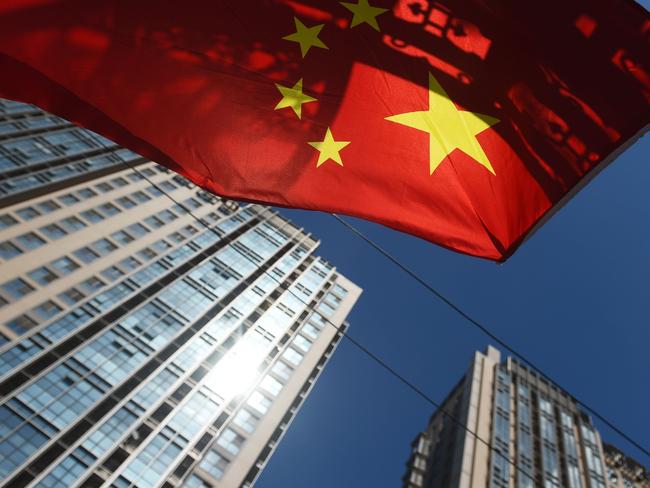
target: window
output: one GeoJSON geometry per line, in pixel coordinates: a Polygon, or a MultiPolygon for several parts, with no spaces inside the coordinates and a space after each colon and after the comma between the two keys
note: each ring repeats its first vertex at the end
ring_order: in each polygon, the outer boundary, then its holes
{"type": "Polygon", "coordinates": [[[96,223],[102,221],[104,218],[104,216],[95,210],[91,209],[81,212],[81,216],[86,220],[91,223],[96,223]]]}
{"type": "Polygon", "coordinates": [[[97,193],[93,190],[89,188],[85,188],[80,190],[76,193],[78,194],[80,198],[85,200],[93,197],[97,195],[97,193]]]}
{"type": "Polygon", "coordinates": [[[73,252],[74,256],[86,264],[91,262],[99,258],[99,255],[91,249],[87,247],[82,248],[77,250],[73,252]]]}
{"type": "Polygon", "coordinates": [[[72,216],[64,219],[59,222],[68,232],[73,232],[86,227],[85,223],[76,217],[72,216]]]}
{"type": "Polygon", "coordinates": [[[52,200],[48,200],[41,202],[36,205],[42,213],[49,213],[54,211],[60,208],[60,207],[57,203],[52,200]]]}
{"type": "Polygon", "coordinates": [[[37,325],[35,321],[25,315],[22,315],[13,319],[6,324],[8,328],[18,334],[22,334],[37,325]]]}
{"type": "Polygon", "coordinates": [[[107,217],[113,216],[121,212],[121,210],[117,207],[111,203],[106,203],[97,207],[104,215],[109,216],[107,217]]]}
{"type": "Polygon", "coordinates": [[[22,254],[22,251],[16,246],[8,241],[0,243],[0,258],[7,260],[22,254]]]}
{"type": "Polygon", "coordinates": [[[109,183],[105,182],[95,185],[95,186],[100,192],[105,193],[110,191],[114,188],[109,183]]]}
{"type": "Polygon", "coordinates": [[[60,275],[66,275],[70,273],[79,268],[78,264],[69,258],[65,256],[51,262],[50,266],[57,271],[60,275]]]}
{"type": "MultiPolygon", "coordinates": [[[[229,463],[229,461],[217,452],[210,450],[201,462],[199,466],[217,480],[221,479],[229,463]]],[[[198,487],[207,487],[212,485],[205,484],[195,485],[198,487]]]]}
{"type": "Polygon", "coordinates": [[[94,249],[98,251],[102,255],[108,254],[118,247],[107,239],[99,239],[93,243],[94,249]]]}
{"type": "Polygon", "coordinates": [[[117,187],[122,187],[128,185],[128,181],[125,179],[121,177],[118,177],[113,179],[112,178],[111,183],[117,187]]]}
{"type": "Polygon", "coordinates": [[[148,201],[152,199],[142,191],[137,191],[129,195],[134,199],[134,200],[140,203],[143,203],[148,201]]]}
{"type": "Polygon", "coordinates": [[[302,351],[307,352],[310,348],[312,346],[312,342],[307,339],[303,336],[301,335],[297,335],[293,341],[294,345],[301,349],[302,351]]]}
{"type": "Polygon", "coordinates": [[[62,308],[53,302],[51,301],[47,301],[32,309],[34,313],[35,313],[40,317],[45,320],[47,320],[53,317],[58,313],[62,311],[62,308]]]}
{"type": "Polygon", "coordinates": [[[293,348],[287,348],[285,352],[281,356],[290,363],[296,366],[300,363],[304,356],[293,348]]]}
{"type": "Polygon", "coordinates": [[[56,224],[50,224],[40,228],[39,231],[43,233],[48,239],[55,240],[63,237],[68,234],[62,227],[56,224]]]}
{"type": "Polygon", "coordinates": [[[141,263],[139,261],[132,257],[128,257],[119,262],[118,265],[120,266],[128,272],[129,271],[133,270],[138,267],[141,263]]]}
{"type": "Polygon", "coordinates": [[[149,248],[144,248],[136,253],[139,258],[140,258],[145,262],[152,259],[156,257],[156,252],[149,248]]]}
{"type": "Polygon", "coordinates": [[[101,275],[106,278],[110,281],[114,281],[120,278],[120,277],[124,275],[124,274],[121,270],[114,266],[111,266],[101,272],[101,275]]]}
{"type": "Polygon", "coordinates": [[[96,277],[91,277],[80,284],[81,289],[87,293],[87,294],[91,294],[103,287],[104,283],[96,277]]]}
{"type": "Polygon", "coordinates": [[[80,200],[78,197],[70,193],[70,194],[63,195],[57,198],[62,203],[67,206],[73,205],[79,202],[80,200]]]}
{"type": "Polygon", "coordinates": [[[144,223],[148,226],[153,229],[156,229],[162,227],[165,223],[158,218],[154,216],[151,216],[145,219],[144,218],[144,223]]]}
{"type": "Polygon", "coordinates": [[[308,323],[302,328],[302,333],[312,338],[312,339],[316,339],[317,338],[320,331],[320,330],[316,328],[313,324],[309,323],[308,323]]]}
{"type": "Polygon", "coordinates": [[[264,388],[267,391],[275,396],[277,396],[281,390],[284,385],[274,378],[270,376],[265,376],[263,380],[260,383],[260,387],[264,388]]]}
{"type": "Polygon", "coordinates": [[[26,207],[16,211],[16,212],[20,218],[26,221],[34,218],[40,216],[40,212],[38,212],[35,208],[31,207],[26,207]]]}
{"type": "Polygon", "coordinates": [[[272,401],[258,391],[254,391],[247,400],[247,404],[252,407],[259,411],[260,413],[265,414],[271,406],[272,401]]]}
{"type": "Polygon", "coordinates": [[[0,230],[4,229],[16,224],[18,221],[13,217],[9,215],[5,214],[1,215],[0,216],[0,230]]]}
{"type": "Polygon", "coordinates": [[[222,434],[218,437],[217,444],[233,455],[237,455],[243,444],[245,440],[242,436],[238,434],[230,428],[226,428],[222,434]]]}
{"type": "Polygon", "coordinates": [[[19,278],[16,278],[2,285],[2,290],[9,296],[14,299],[19,299],[35,290],[34,288],[23,280],[19,278]]]}
{"type": "Polygon", "coordinates": [[[137,205],[134,201],[127,197],[121,197],[116,200],[119,205],[126,209],[129,209],[134,207],[137,205]]]}
{"type": "Polygon", "coordinates": [[[149,232],[149,230],[141,224],[137,223],[128,226],[127,229],[131,235],[135,236],[135,238],[138,238],[143,236],[149,232]]]}
{"type": "Polygon", "coordinates": [[[271,370],[274,373],[285,380],[289,379],[294,370],[289,366],[285,363],[281,361],[277,361],[271,370]]]}
{"type": "Polygon", "coordinates": [[[111,239],[112,239],[120,244],[125,245],[135,240],[134,239],[131,235],[130,235],[123,231],[119,231],[110,235],[111,239]]]}
{"type": "Polygon", "coordinates": [[[40,267],[28,273],[29,277],[40,285],[44,286],[57,279],[58,279],[58,276],[47,268],[43,267],[40,267]]]}
{"type": "Polygon", "coordinates": [[[71,288],[58,295],[58,298],[64,302],[69,305],[73,305],[82,300],[86,296],[75,288],[71,288]]]}
{"type": "Polygon", "coordinates": [[[260,419],[247,410],[241,409],[234,418],[233,422],[243,430],[248,433],[253,433],[260,419]]]}
{"type": "Polygon", "coordinates": [[[45,244],[45,240],[44,240],[34,233],[30,232],[25,234],[21,235],[16,238],[16,241],[20,244],[25,248],[31,250],[35,249],[45,244]]]}

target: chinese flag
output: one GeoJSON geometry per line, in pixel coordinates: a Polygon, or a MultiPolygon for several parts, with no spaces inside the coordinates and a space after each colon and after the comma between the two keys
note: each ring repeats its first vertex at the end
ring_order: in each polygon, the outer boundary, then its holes
{"type": "Polygon", "coordinates": [[[429,240],[453,250],[495,260],[505,260],[537,226],[640,133],[650,120],[650,16],[632,0],[550,0],[542,3],[514,0],[196,0],[6,0],[0,3],[0,96],[34,103],[78,123],[179,172],[213,193],[233,198],[292,207],[338,212],[363,217],[429,240]]]}

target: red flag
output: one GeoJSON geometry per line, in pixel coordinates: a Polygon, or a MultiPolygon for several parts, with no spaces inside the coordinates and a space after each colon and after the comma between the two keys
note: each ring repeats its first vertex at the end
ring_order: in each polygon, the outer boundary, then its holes
{"type": "Polygon", "coordinates": [[[5,0],[0,6],[0,96],[31,102],[86,126],[186,176],[204,188],[224,196],[292,207],[332,211],[363,217],[424,238],[454,250],[495,260],[507,259],[527,234],[639,133],[650,120],[649,13],[630,0],[553,0],[542,4],[499,0],[355,0],[341,3],[328,0],[185,0],[5,0]]]}

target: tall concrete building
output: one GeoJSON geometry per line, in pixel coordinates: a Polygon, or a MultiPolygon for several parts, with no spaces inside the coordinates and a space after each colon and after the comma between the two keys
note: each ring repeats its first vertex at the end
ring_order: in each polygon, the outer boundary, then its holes
{"type": "Polygon", "coordinates": [[[614,446],[609,444],[604,443],[603,446],[605,457],[605,461],[607,472],[608,486],[611,488],[650,488],[650,473],[642,464],[628,456],[614,446]]]}
{"type": "Polygon", "coordinates": [[[251,487],[348,327],[345,319],[362,291],[314,253],[320,242],[266,207],[223,201],[196,188],[186,180],[99,137],[31,107],[3,101],[0,124],[0,282],[0,487],[251,487]],[[138,174],[124,165],[124,159],[138,165],[138,174]]]}
{"type": "MultiPolygon", "coordinates": [[[[612,478],[605,465],[606,456],[600,436],[590,419],[579,407],[575,400],[553,384],[510,357],[502,363],[500,352],[491,346],[484,353],[476,352],[468,370],[429,421],[427,428],[414,439],[403,482],[404,488],[618,488],[625,485],[612,484],[612,478]],[[482,440],[477,440],[468,430],[476,434],[482,440]]],[[[649,488],[646,470],[639,474],[637,469],[638,484],[634,488],[649,488]]]]}

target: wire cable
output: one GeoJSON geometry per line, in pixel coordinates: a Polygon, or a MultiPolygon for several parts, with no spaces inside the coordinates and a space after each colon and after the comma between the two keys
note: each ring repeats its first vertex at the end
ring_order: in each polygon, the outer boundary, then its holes
{"type": "Polygon", "coordinates": [[[524,355],[516,350],[494,333],[485,325],[464,311],[447,297],[437,290],[414,271],[402,263],[391,254],[364,234],[358,229],[335,213],[330,214],[340,223],[394,264],[417,282],[424,288],[435,296],[471,324],[514,356],[518,358],[529,367],[537,372],[546,379],[566,392],[578,403],[624,439],[641,451],[650,458],[650,452],[646,449],[588,404],[572,395],[524,355]]]}
{"type": "MultiPolygon", "coordinates": [[[[465,424],[443,408],[441,404],[435,400],[391,366],[382,358],[364,346],[341,327],[331,322],[328,318],[323,316],[326,322],[333,327],[347,340],[359,350],[404,385],[434,407],[453,422],[510,464],[514,469],[535,482],[535,478],[521,467],[512,461],[507,454],[503,454],[500,450],[492,445],[473,431],[465,424]]],[[[188,208],[128,162],[123,161],[124,164],[181,208],[197,222],[210,231],[215,233],[222,238],[215,229],[211,227],[202,219],[197,216],[188,208]]],[[[291,289],[285,290],[307,307],[309,305],[300,296],[294,293],[291,289]]],[[[257,266],[255,261],[237,248],[228,244],[239,254],[257,266]]],[[[263,273],[272,278],[276,283],[281,284],[278,278],[267,271],[263,273]]]]}

